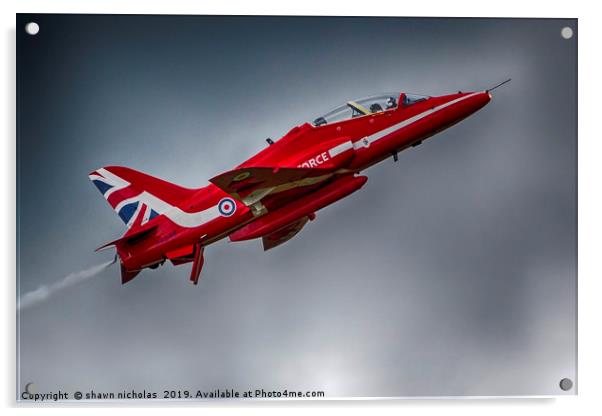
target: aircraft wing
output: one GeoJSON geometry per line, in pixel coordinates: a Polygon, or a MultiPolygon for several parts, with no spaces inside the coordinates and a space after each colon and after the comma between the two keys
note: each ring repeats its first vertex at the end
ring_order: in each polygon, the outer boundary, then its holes
{"type": "Polygon", "coordinates": [[[282,244],[286,242],[295,236],[303,227],[309,220],[308,216],[305,216],[286,226],[263,237],[262,238],[263,245],[264,251],[268,250],[282,244]]]}
{"type": "Polygon", "coordinates": [[[246,205],[251,206],[266,196],[272,194],[290,190],[299,187],[315,185],[330,178],[334,174],[334,170],[330,169],[310,168],[289,168],[267,167],[243,167],[218,175],[209,181],[246,205]]]}

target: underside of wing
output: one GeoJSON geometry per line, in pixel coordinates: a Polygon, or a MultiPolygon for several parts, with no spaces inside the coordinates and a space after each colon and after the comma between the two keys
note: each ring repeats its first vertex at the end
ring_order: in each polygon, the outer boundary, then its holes
{"type": "Polygon", "coordinates": [[[290,224],[263,237],[262,238],[263,245],[264,251],[268,250],[282,244],[286,242],[295,236],[303,227],[309,220],[309,216],[305,216],[290,224]]]}
{"type": "Polygon", "coordinates": [[[330,178],[335,172],[331,169],[307,168],[250,167],[248,168],[240,168],[226,172],[211,179],[212,183],[248,206],[255,204],[268,195],[284,192],[295,188],[308,187],[318,184],[330,178]]]}

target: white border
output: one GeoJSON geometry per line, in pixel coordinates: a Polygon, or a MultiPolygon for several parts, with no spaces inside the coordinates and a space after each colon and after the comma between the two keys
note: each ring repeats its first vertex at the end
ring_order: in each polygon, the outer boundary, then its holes
{"type": "MultiPolygon", "coordinates": [[[[602,271],[599,265],[602,205],[601,187],[602,139],[599,129],[601,88],[600,29],[601,17],[594,1],[551,1],[531,3],[520,0],[508,0],[493,3],[467,0],[415,2],[392,1],[366,2],[306,0],[285,5],[278,1],[255,0],[248,2],[198,2],[179,0],[114,1],[32,1],[3,1],[1,18],[4,25],[2,48],[3,63],[2,68],[3,98],[0,124],[4,129],[2,174],[4,199],[1,205],[4,237],[0,249],[0,262],[6,268],[3,276],[2,329],[5,336],[1,345],[4,361],[0,387],[4,406],[14,406],[15,388],[15,223],[15,92],[14,33],[16,12],[174,14],[257,14],[354,15],[441,16],[557,17],[579,18],[579,150],[579,396],[550,399],[437,400],[308,402],[207,402],[178,405],[178,411],[197,414],[213,408],[233,414],[246,410],[258,414],[280,414],[285,407],[289,413],[303,414],[309,411],[327,414],[337,411],[348,414],[415,412],[430,414],[440,411],[447,415],[462,414],[504,414],[523,410],[535,415],[586,413],[601,407],[598,398],[602,350],[600,328],[602,285],[602,271]]],[[[164,414],[166,405],[147,405],[143,408],[133,409],[136,405],[129,406],[128,413],[141,414],[164,414]]],[[[80,413],[80,409],[64,406],[45,409],[51,414],[80,413]]],[[[85,410],[94,414],[112,410],[115,405],[85,410]]],[[[26,414],[35,409],[27,408],[26,414]]]]}

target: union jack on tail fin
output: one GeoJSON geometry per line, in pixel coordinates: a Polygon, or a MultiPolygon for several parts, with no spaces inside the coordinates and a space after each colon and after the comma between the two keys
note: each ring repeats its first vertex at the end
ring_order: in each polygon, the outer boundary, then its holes
{"type": "Polygon", "coordinates": [[[89,173],[90,179],[123,221],[128,228],[142,226],[154,218],[166,212],[192,195],[195,190],[182,187],[126,167],[108,166],[89,173]]]}

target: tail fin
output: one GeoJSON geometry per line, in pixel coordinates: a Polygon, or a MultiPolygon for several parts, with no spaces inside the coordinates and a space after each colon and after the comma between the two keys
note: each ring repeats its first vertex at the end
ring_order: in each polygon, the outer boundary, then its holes
{"type": "Polygon", "coordinates": [[[89,173],[90,179],[115,211],[128,227],[143,225],[153,218],[164,213],[191,196],[196,190],[182,187],[126,167],[108,166],[89,173]]]}

